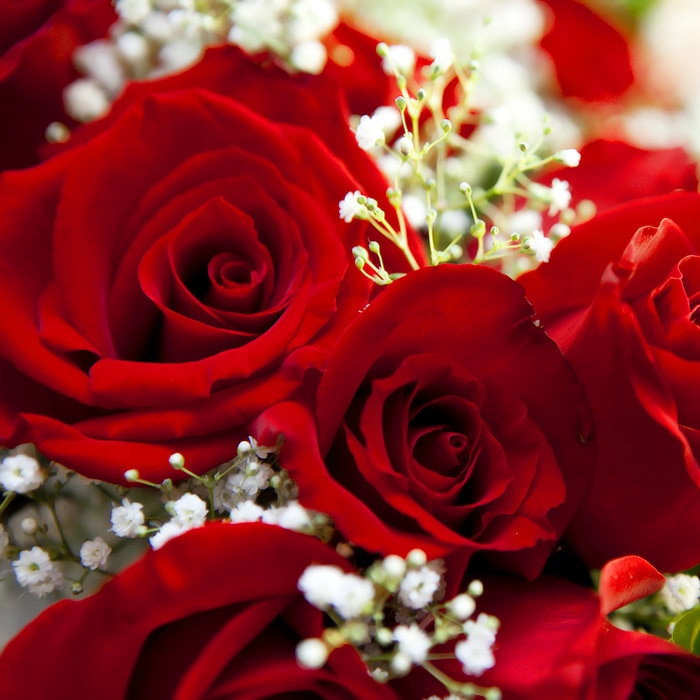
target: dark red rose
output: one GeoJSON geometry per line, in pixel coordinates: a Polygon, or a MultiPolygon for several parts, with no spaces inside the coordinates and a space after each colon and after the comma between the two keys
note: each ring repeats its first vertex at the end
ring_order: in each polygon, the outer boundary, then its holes
{"type": "MultiPolygon", "coordinates": [[[[168,473],[167,455],[179,450],[196,470],[210,469],[229,457],[233,442],[251,417],[300,388],[306,368],[321,366],[334,338],[366,303],[371,287],[352,265],[351,246],[367,242],[366,223],[346,224],[338,218],[338,203],[349,189],[383,193],[386,182],[347,130],[334,90],[319,95],[290,81],[288,91],[275,92],[279,77],[264,89],[264,70],[251,68],[258,81],[243,80],[234,61],[228,65],[239,84],[240,102],[200,90],[162,91],[150,98],[131,100],[116,116],[89,128],[91,136],[34,169],[6,173],[0,181],[0,219],[5,253],[0,261],[2,313],[0,439],[6,443],[35,442],[46,455],[94,477],[114,481],[129,467],[159,481],[168,473]],[[287,120],[269,121],[279,110],[278,99],[292,95],[296,98],[285,105],[287,120]],[[305,115],[308,128],[292,126],[305,115]],[[327,111],[317,111],[325,96],[327,111]],[[326,144],[313,131],[316,125],[326,144]]],[[[239,51],[230,57],[246,62],[239,51]]]]}
{"type": "Polygon", "coordinates": [[[104,36],[116,17],[110,2],[103,0],[0,0],[0,105],[0,170],[30,166],[39,161],[38,150],[45,141],[45,130],[52,121],[74,124],[65,114],[62,97],[63,88],[79,76],[72,63],[73,53],[77,47],[104,36]]]}
{"type": "Polygon", "coordinates": [[[318,670],[301,669],[295,659],[295,645],[304,638],[319,637],[323,629],[323,613],[306,603],[297,588],[297,581],[308,564],[326,564],[348,569],[347,561],[314,538],[263,524],[217,524],[191,531],[148,554],[103,587],[97,594],[79,601],[63,600],[50,608],[11,641],[0,658],[4,697],[90,698],[144,700],[237,698],[248,700],[278,697],[303,697],[333,700],[396,699],[394,692],[372,680],[356,652],[347,646],[332,652],[325,667],[318,670]],[[37,663],[37,648],[52,649],[37,663]]]}
{"type": "Polygon", "coordinates": [[[572,195],[571,203],[573,207],[584,199],[593,201],[598,213],[630,200],[669,193],[677,189],[696,191],[698,186],[695,163],[682,148],[654,149],[642,149],[621,141],[600,139],[586,144],[581,150],[581,164],[575,168],[563,168],[552,171],[538,181],[549,184],[554,177],[569,181],[572,195]]]}
{"type": "Polygon", "coordinates": [[[615,101],[633,85],[634,79],[628,42],[620,32],[598,14],[578,0],[542,0],[551,10],[550,26],[541,41],[541,46],[551,57],[562,95],[589,102],[604,102],[615,101]]]}
{"type": "Polygon", "coordinates": [[[285,435],[284,464],[298,482],[304,505],[330,513],[345,538],[370,550],[403,554],[417,546],[433,558],[459,551],[464,559],[476,552],[491,552],[501,565],[535,576],[573,513],[589,474],[588,412],[580,387],[553,343],[532,323],[532,311],[519,285],[494,270],[462,266],[443,266],[410,273],[378,296],[339,340],[331,355],[318,392],[316,415],[290,402],[274,408],[258,421],[257,430],[269,441],[279,432],[285,435]]]}
{"type": "Polygon", "coordinates": [[[671,643],[649,634],[623,631],[612,626],[604,616],[624,603],[636,600],[660,589],[664,582],[663,577],[645,562],[634,556],[608,563],[605,569],[599,598],[589,589],[555,577],[544,576],[533,583],[484,576],[484,593],[478,607],[502,620],[494,647],[495,666],[478,679],[479,684],[501,687],[504,700],[623,700],[649,698],[674,698],[690,700],[700,695],[700,660],[671,643]]]}
{"type": "Polygon", "coordinates": [[[678,571],[700,562],[700,469],[697,462],[700,457],[700,362],[700,331],[697,314],[700,285],[700,195],[681,193],[635,202],[613,209],[577,228],[555,250],[549,263],[520,278],[549,335],[557,341],[586,389],[594,414],[598,461],[591,486],[570,529],[570,538],[590,566],[601,566],[607,559],[633,552],[645,557],[661,570],[678,571]]]}

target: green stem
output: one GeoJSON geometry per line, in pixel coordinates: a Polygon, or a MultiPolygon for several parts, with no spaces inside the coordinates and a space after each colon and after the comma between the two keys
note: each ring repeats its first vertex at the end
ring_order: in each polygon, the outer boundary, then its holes
{"type": "Polygon", "coordinates": [[[0,516],[1,516],[15,497],[17,493],[10,491],[5,493],[5,495],[0,505],[0,516]]]}

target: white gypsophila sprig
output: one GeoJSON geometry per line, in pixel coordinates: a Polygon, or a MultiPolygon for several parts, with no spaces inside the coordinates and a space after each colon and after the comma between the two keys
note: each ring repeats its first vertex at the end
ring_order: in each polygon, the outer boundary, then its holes
{"type": "Polygon", "coordinates": [[[360,148],[366,151],[370,151],[375,148],[383,145],[386,141],[386,137],[381,120],[372,116],[366,115],[362,115],[355,131],[355,138],[360,148]]]}
{"type": "Polygon", "coordinates": [[[143,509],[142,503],[131,503],[128,498],[124,498],[119,506],[113,508],[111,514],[112,531],[119,537],[132,538],[143,535],[145,532],[143,509]]]}
{"type": "Polygon", "coordinates": [[[405,606],[412,609],[417,610],[425,607],[433,601],[441,583],[441,577],[439,573],[429,566],[422,566],[422,567],[408,571],[401,583],[398,596],[401,603],[405,606]]]}
{"type": "Polygon", "coordinates": [[[363,205],[359,203],[357,198],[362,195],[358,189],[353,192],[349,192],[345,195],[344,199],[339,202],[339,217],[347,223],[365,214],[365,209],[363,205]]]}
{"type": "Polygon", "coordinates": [[[178,524],[185,528],[189,528],[202,526],[206,521],[208,513],[208,508],[206,503],[198,495],[191,493],[185,493],[176,501],[171,504],[173,516],[173,520],[178,524]]]}
{"type": "Polygon", "coordinates": [[[535,257],[538,262],[548,262],[552,251],[554,247],[554,241],[549,238],[547,238],[541,230],[533,230],[530,236],[526,239],[525,246],[535,254],[535,257]]]}
{"type": "Polygon", "coordinates": [[[672,614],[677,614],[691,609],[697,605],[700,595],[700,577],[687,574],[678,574],[667,577],[666,583],[660,594],[663,603],[672,614]]]}
{"type": "Polygon", "coordinates": [[[427,658],[428,653],[433,644],[432,640],[415,622],[408,625],[400,625],[395,628],[393,632],[394,639],[397,643],[399,652],[405,655],[411,660],[412,664],[422,664],[427,658]]]}
{"type": "Polygon", "coordinates": [[[82,545],[79,553],[81,565],[87,569],[94,570],[98,569],[105,570],[107,560],[113,549],[99,536],[91,540],[86,540],[82,545]]]}
{"type": "Polygon", "coordinates": [[[308,602],[320,609],[325,609],[332,604],[333,596],[333,592],[339,585],[344,573],[339,567],[328,565],[311,565],[306,568],[299,579],[298,583],[298,587],[308,602]]]}
{"type": "Polygon", "coordinates": [[[6,491],[24,494],[33,491],[41,486],[46,478],[46,473],[41,467],[38,461],[31,456],[19,453],[5,457],[0,464],[0,487],[6,491]]]}
{"type": "Polygon", "coordinates": [[[25,550],[21,551],[17,560],[12,563],[16,579],[21,586],[26,588],[33,594],[39,597],[43,597],[52,592],[63,587],[65,580],[62,572],[46,551],[35,545],[31,550],[25,550]]]}
{"type": "Polygon", "coordinates": [[[183,525],[183,524],[173,519],[171,519],[160,526],[157,532],[149,538],[149,542],[153,550],[160,549],[165,543],[194,528],[183,525]]]}

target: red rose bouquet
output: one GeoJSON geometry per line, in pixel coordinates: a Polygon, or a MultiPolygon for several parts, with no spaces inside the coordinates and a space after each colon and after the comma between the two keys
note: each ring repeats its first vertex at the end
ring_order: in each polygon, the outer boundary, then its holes
{"type": "Polygon", "coordinates": [[[647,8],[607,10],[583,1],[513,0],[498,4],[371,3],[322,0],[67,0],[0,4],[0,242],[0,607],[0,689],[3,697],[218,699],[297,697],[430,700],[696,698],[700,692],[700,568],[698,371],[698,213],[695,140],[690,129],[693,105],[655,92],[644,77],[660,15],[647,8]]]}

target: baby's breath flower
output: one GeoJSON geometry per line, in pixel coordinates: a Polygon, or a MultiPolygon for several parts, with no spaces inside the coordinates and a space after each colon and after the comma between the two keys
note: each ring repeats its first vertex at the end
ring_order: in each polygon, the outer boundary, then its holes
{"type": "Polygon", "coordinates": [[[459,642],[455,645],[455,655],[462,664],[464,672],[468,675],[479,676],[484,672],[495,665],[495,660],[490,645],[484,643],[482,640],[470,638],[459,642]]]}
{"type": "Polygon", "coordinates": [[[355,217],[364,212],[364,207],[358,203],[357,199],[360,195],[360,190],[356,190],[353,192],[349,192],[345,195],[344,199],[339,202],[339,217],[347,223],[351,222],[355,217]]]}
{"type": "Polygon", "coordinates": [[[661,597],[664,604],[671,613],[676,614],[692,609],[698,602],[700,594],[700,577],[686,574],[677,574],[668,578],[664,587],[661,591],[661,597]]]}
{"type": "Polygon", "coordinates": [[[26,517],[21,520],[20,524],[20,528],[25,535],[33,536],[37,532],[39,525],[35,518],[31,517],[26,517]]]}
{"type": "Polygon", "coordinates": [[[580,152],[576,149],[564,149],[554,154],[553,159],[569,167],[576,167],[580,164],[581,156],[580,152]]]}
{"type": "Polygon", "coordinates": [[[386,137],[380,120],[373,116],[363,115],[355,131],[355,138],[360,148],[366,151],[370,150],[385,143],[386,137]]]}
{"type": "Polygon", "coordinates": [[[409,657],[413,664],[421,664],[427,659],[427,655],[432,645],[432,641],[428,635],[414,622],[409,625],[399,625],[394,630],[394,638],[397,642],[399,651],[409,657]]]}
{"type": "Polygon", "coordinates": [[[307,510],[296,501],[292,501],[285,506],[270,508],[262,512],[262,520],[264,523],[277,525],[289,530],[300,531],[304,531],[311,527],[311,519],[307,510]]]}
{"type": "Polygon", "coordinates": [[[17,580],[20,585],[39,597],[42,597],[65,585],[63,574],[56,564],[52,562],[48,553],[37,545],[30,550],[21,551],[18,560],[11,563],[17,580]]]}
{"type": "Polygon", "coordinates": [[[0,464],[0,486],[3,490],[22,494],[30,492],[42,485],[46,478],[46,473],[40,466],[37,460],[31,456],[19,453],[5,457],[0,464]]]}
{"type": "Polygon", "coordinates": [[[328,648],[322,640],[317,638],[308,638],[298,644],[295,651],[297,661],[302,668],[313,669],[321,668],[325,663],[328,657],[328,648]]]}
{"type": "Polygon", "coordinates": [[[230,512],[230,519],[232,523],[249,522],[257,522],[262,518],[264,511],[262,507],[250,500],[246,500],[238,503],[230,512]]]}
{"type": "Polygon", "coordinates": [[[441,74],[448,70],[452,64],[454,59],[454,55],[448,38],[443,37],[437,39],[431,44],[430,55],[433,60],[431,67],[432,75],[441,74]]]}
{"type": "Polygon", "coordinates": [[[99,536],[91,540],[86,540],[82,545],[80,551],[80,560],[83,567],[93,570],[98,569],[104,569],[108,558],[111,552],[111,547],[99,536]]]}
{"type": "Polygon", "coordinates": [[[350,573],[344,575],[336,588],[332,593],[332,605],[343,618],[348,619],[361,616],[367,609],[374,599],[375,591],[373,584],[368,580],[355,574],[350,573]]]}
{"type": "Polygon", "coordinates": [[[172,519],[161,526],[158,532],[149,538],[149,542],[154,550],[160,549],[164,544],[170,540],[193,528],[184,526],[174,519],[172,519]]]}
{"type": "Polygon", "coordinates": [[[425,607],[432,602],[440,584],[441,580],[440,574],[433,569],[427,566],[423,566],[420,568],[408,571],[401,583],[398,596],[401,603],[409,608],[417,610],[425,607]]]}
{"type": "Polygon", "coordinates": [[[142,512],[143,506],[141,503],[132,503],[126,498],[122,500],[122,505],[113,508],[111,514],[112,531],[119,537],[134,538],[138,536],[142,533],[144,524],[144,516],[142,512]]]}
{"type": "Polygon", "coordinates": [[[414,72],[416,60],[415,52],[409,46],[403,45],[390,45],[385,48],[385,54],[382,60],[383,71],[389,75],[393,75],[395,70],[405,76],[411,76],[414,72]]]}
{"type": "Polygon", "coordinates": [[[185,528],[199,527],[205,523],[208,512],[207,505],[197,494],[186,493],[172,504],[174,515],[174,519],[177,524],[185,528]]]}
{"type": "Polygon", "coordinates": [[[548,211],[548,215],[552,216],[565,209],[569,206],[571,199],[571,193],[569,190],[569,182],[560,180],[557,178],[553,178],[551,185],[550,200],[550,206],[548,211]]]}
{"type": "Polygon", "coordinates": [[[311,565],[306,568],[299,579],[297,586],[308,602],[318,608],[323,609],[327,608],[331,603],[333,590],[338,586],[344,575],[343,571],[338,566],[324,565],[311,565]]]}
{"type": "Polygon", "coordinates": [[[550,257],[551,252],[554,246],[554,242],[545,236],[541,230],[534,230],[528,238],[526,243],[527,247],[535,253],[535,257],[538,262],[548,262],[550,257]]]}

